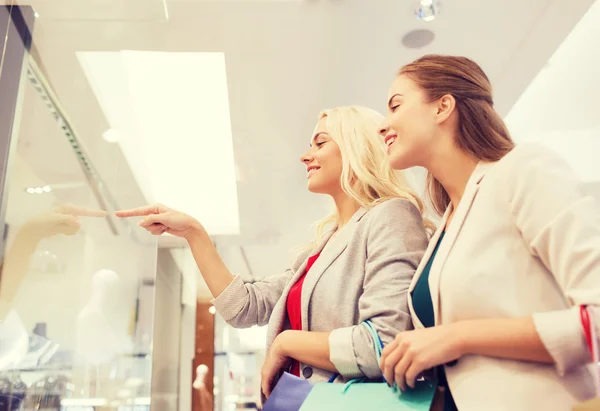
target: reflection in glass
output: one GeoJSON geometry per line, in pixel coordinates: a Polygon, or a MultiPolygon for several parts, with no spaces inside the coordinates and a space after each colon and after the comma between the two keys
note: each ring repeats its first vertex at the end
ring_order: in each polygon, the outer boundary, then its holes
{"type": "Polygon", "coordinates": [[[116,204],[75,134],[58,105],[52,102],[57,98],[46,90],[47,85],[30,71],[30,82],[25,82],[21,124],[15,151],[11,156],[10,180],[6,192],[2,193],[6,208],[5,244],[0,275],[0,411],[21,409],[66,411],[100,409],[104,410],[149,409],[151,393],[154,290],[156,270],[156,243],[145,236],[141,237],[134,226],[120,224],[110,216],[116,204]]]}

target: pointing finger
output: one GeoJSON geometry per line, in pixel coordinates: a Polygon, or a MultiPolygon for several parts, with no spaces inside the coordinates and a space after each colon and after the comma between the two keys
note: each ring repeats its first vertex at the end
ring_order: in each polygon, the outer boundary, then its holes
{"type": "Polygon", "coordinates": [[[169,209],[159,204],[152,205],[146,206],[125,210],[120,210],[115,212],[115,216],[123,218],[130,217],[137,217],[146,216],[154,214],[159,214],[164,212],[169,209]]]}

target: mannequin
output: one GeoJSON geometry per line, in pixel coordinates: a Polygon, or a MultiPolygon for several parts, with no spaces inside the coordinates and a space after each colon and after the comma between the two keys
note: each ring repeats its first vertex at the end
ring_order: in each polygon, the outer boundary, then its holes
{"type": "Polygon", "coordinates": [[[197,367],[196,372],[196,377],[193,383],[193,388],[199,390],[202,388],[206,388],[205,381],[206,376],[208,373],[208,368],[205,364],[201,364],[197,367]]]}
{"type": "Polygon", "coordinates": [[[209,368],[204,364],[200,364],[196,369],[196,377],[192,385],[194,389],[198,390],[199,400],[199,410],[203,411],[207,411],[212,410],[212,393],[209,392],[206,386],[206,378],[208,374],[209,368]]]}
{"type": "Polygon", "coordinates": [[[130,350],[132,345],[127,332],[128,315],[123,314],[129,312],[128,308],[124,302],[123,284],[118,274],[111,270],[104,269],[94,273],[92,281],[92,292],[90,300],[81,311],[77,319],[77,350],[91,363],[97,365],[111,361],[117,355],[130,350]]]}

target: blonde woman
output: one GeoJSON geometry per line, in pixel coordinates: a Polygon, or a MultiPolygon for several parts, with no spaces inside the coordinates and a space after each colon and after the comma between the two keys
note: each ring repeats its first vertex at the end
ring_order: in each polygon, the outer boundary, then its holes
{"type": "Polygon", "coordinates": [[[384,117],[369,109],[360,107],[343,107],[322,112],[310,142],[310,149],[300,158],[307,170],[308,188],[311,192],[329,195],[335,204],[335,210],[317,224],[317,234],[312,245],[299,255],[288,271],[250,284],[230,272],[220,258],[203,226],[190,216],[163,206],[152,206],[116,213],[121,217],[143,216],[141,225],[153,234],[159,235],[166,232],[187,239],[200,271],[214,297],[214,306],[229,324],[239,328],[268,324],[268,352],[262,371],[262,392],[268,397],[281,370],[288,370],[301,377],[313,381],[327,381],[334,374],[340,374],[339,382],[358,377],[381,377],[370,336],[364,327],[356,326],[366,320],[371,320],[384,343],[392,341],[396,333],[412,328],[407,302],[407,289],[428,242],[422,215],[422,203],[400,180],[387,161],[385,146],[376,132],[384,117]]]}

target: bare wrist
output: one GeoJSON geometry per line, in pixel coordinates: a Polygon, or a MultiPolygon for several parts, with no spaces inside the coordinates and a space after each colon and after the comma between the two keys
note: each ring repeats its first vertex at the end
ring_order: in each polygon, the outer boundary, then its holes
{"type": "Polygon", "coordinates": [[[276,338],[273,344],[273,348],[276,352],[278,354],[282,356],[289,357],[289,352],[288,350],[289,346],[287,342],[290,332],[289,330],[284,330],[286,331],[281,332],[276,338]]]}
{"type": "Polygon", "coordinates": [[[186,233],[185,238],[189,243],[194,242],[211,242],[210,237],[203,226],[199,222],[195,221],[193,225],[188,229],[186,233]]]}
{"type": "Polygon", "coordinates": [[[459,357],[470,354],[472,351],[471,343],[471,339],[473,331],[472,322],[468,321],[461,321],[454,324],[455,329],[454,334],[455,346],[459,357]]]}

